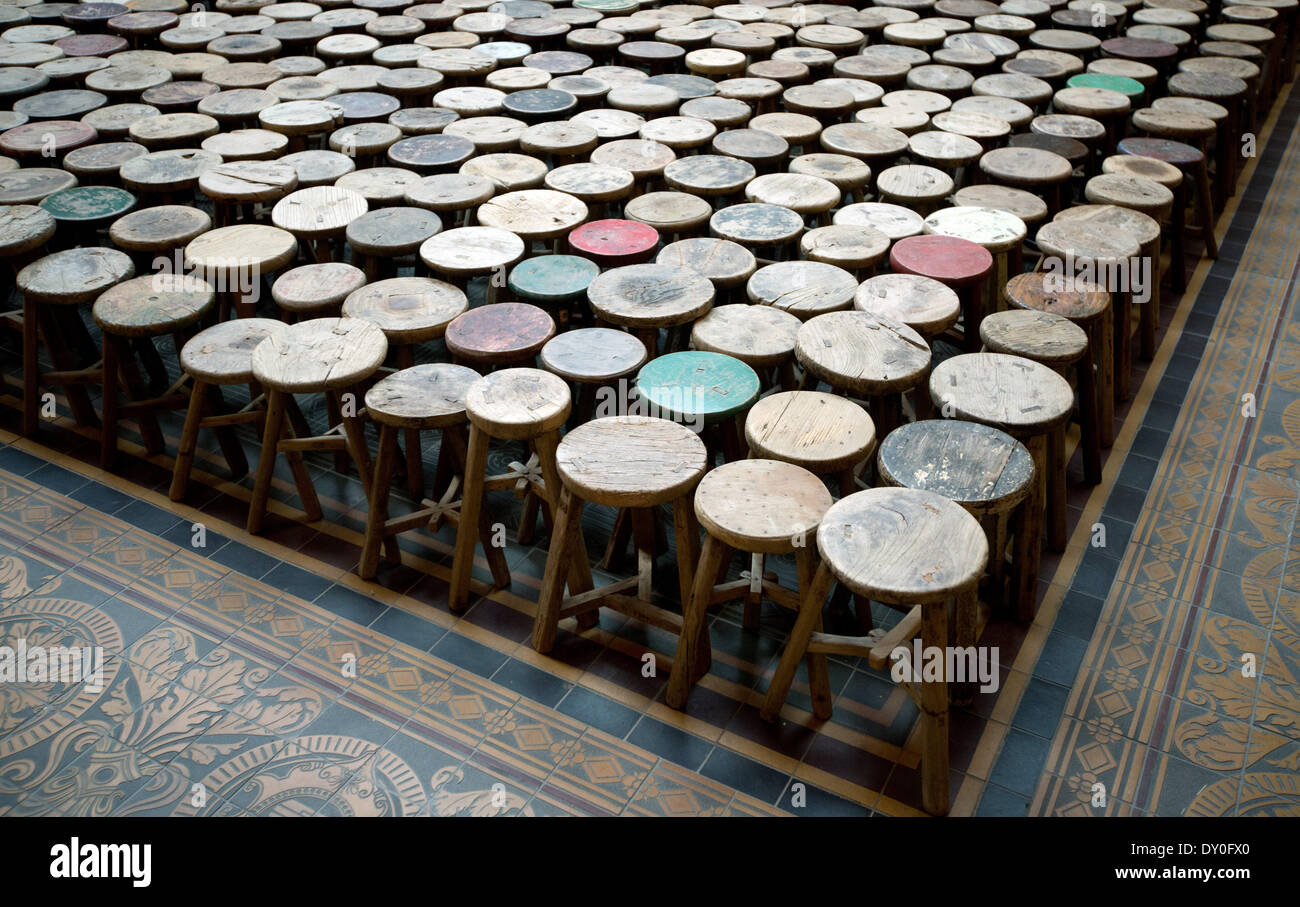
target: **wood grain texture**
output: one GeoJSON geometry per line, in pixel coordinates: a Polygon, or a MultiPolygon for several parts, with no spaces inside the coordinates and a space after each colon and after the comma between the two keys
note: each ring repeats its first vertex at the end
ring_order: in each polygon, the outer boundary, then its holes
{"type": "Polygon", "coordinates": [[[468,309],[468,299],[462,290],[444,281],[420,277],[399,277],[370,283],[350,293],[342,304],[342,313],[345,317],[365,319],[377,325],[392,344],[422,343],[441,337],[451,322],[468,309]]]}
{"type": "Polygon", "coordinates": [[[755,304],[773,306],[805,320],[827,312],[832,312],[849,308],[858,285],[857,279],[849,272],[836,266],[814,261],[790,261],[771,264],[759,269],[746,284],[747,297],[755,304]]]}
{"type": "Polygon", "coordinates": [[[103,331],[117,336],[130,337],[149,337],[172,333],[197,323],[211,311],[216,299],[216,293],[212,285],[200,278],[182,274],[159,273],[123,281],[104,291],[95,301],[92,311],[94,319],[103,331]]]}
{"type": "Polygon", "coordinates": [[[745,422],[746,440],[754,455],[797,464],[820,476],[833,475],[853,468],[871,455],[876,443],[876,430],[870,415],[861,406],[846,398],[832,394],[812,391],[792,391],[772,394],[761,399],[750,409],[745,422]]]}
{"type": "Polygon", "coordinates": [[[881,480],[890,485],[929,491],[961,505],[974,516],[1007,512],[1026,498],[1035,475],[1034,462],[1025,446],[998,429],[972,422],[941,419],[916,422],[901,426],[884,439],[877,454],[877,464],[881,480]]]}
{"type": "Polygon", "coordinates": [[[560,442],[556,454],[557,467],[564,485],[584,501],[614,507],[649,507],[672,501],[690,491],[704,474],[706,459],[705,445],[688,427],[664,419],[639,416],[616,416],[597,419],[575,428],[560,442]]]}
{"type": "Polygon", "coordinates": [[[755,368],[774,366],[791,360],[794,354],[796,340],[801,324],[797,317],[774,307],[759,305],[726,305],[713,308],[692,326],[691,345],[698,350],[729,355],[755,368]]]}
{"type": "Polygon", "coordinates": [[[770,459],[747,459],[725,464],[710,471],[700,482],[696,489],[694,502],[696,515],[704,530],[730,547],[741,551],[766,554],[790,554],[800,547],[813,545],[820,520],[833,503],[824,482],[805,468],[783,461],[770,459]]]}
{"type": "Polygon", "coordinates": [[[921,275],[901,274],[886,274],[873,277],[863,282],[855,293],[854,308],[880,318],[903,323],[925,338],[933,337],[955,324],[960,314],[960,300],[955,291],[939,281],[921,275]]]}
{"type": "Polygon", "coordinates": [[[468,367],[444,363],[423,364],[400,370],[380,380],[365,393],[365,407],[370,418],[381,425],[420,430],[430,430],[466,422],[465,401],[470,387],[481,378],[478,373],[468,367]]]}
{"type": "Polygon", "coordinates": [[[630,327],[662,327],[692,322],[711,309],[714,295],[713,284],[706,278],[685,268],[661,264],[642,264],[615,268],[605,272],[595,279],[588,288],[588,298],[594,312],[604,321],[630,327]]]}
{"type": "Polygon", "coordinates": [[[562,426],[568,417],[571,405],[569,388],[563,379],[548,372],[531,368],[511,368],[496,371],[486,375],[472,385],[466,395],[466,412],[471,422],[492,437],[511,440],[534,438],[562,426]]]}
{"type": "Polygon", "coordinates": [[[1088,347],[1088,337],[1084,330],[1063,316],[1050,313],[1027,310],[1012,310],[988,314],[980,323],[980,337],[987,351],[1020,356],[1056,367],[1062,367],[1081,358],[1088,347]]]}
{"type": "Polygon", "coordinates": [[[284,332],[270,335],[254,349],[252,359],[254,376],[261,383],[271,388],[291,393],[317,393],[350,387],[369,377],[380,367],[387,353],[388,343],[379,327],[367,320],[342,318],[320,318],[297,323],[284,332]]]}
{"type": "Polygon", "coordinates": [[[1025,437],[1043,434],[1063,424],[1070,416],[1074,400],[1073,392],[1066,380],[1049,367],[1020,357],[994,353],[960,354],[935,366],[930,378],[931,397],[936,407],[949,407],[954,416],[999,428],[1014,436],[1025,437]]]}
{"type": "Polygon", "coordinates": [[[821,315],[805,323],[798,333],[796,355],[805,369],[834,388],[869,396],[875,396],[908,390],[923,381],[930,366],[931,350],[923,337],[905,324],[860,311],[846,311],[821,315]]]}

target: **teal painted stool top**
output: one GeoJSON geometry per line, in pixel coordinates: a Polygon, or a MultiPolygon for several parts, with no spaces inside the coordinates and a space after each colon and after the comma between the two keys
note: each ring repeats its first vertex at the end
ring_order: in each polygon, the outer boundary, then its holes
{"type": "Polygon", "coordinates": [[[1067,83],[1067,87],[1087,87],[1103,89],[1114,91],[1131,98],[1139,97],[1146,91],[1141,82],[1131,78],[1109,74],[1099,73],[1081,73],[1070,77],[1067,83]]]}
{"type": "Polygon", "coordinates": [[[136,198],[132,193],[119,188],[103,186],[87,186],[70,188],[53,193],[40,202],[39,206],[55,217],[58,222],[87,223],[116,218],[130,211],[136,205],[136,198]]]}
{"type": "Polygon", "coordinates": [[[513,268],[508,279],[509,289],[523,300],[542,303],[564,303],[585,297],[587,288],[599,273],[599,266],[585,258],[568,255],[544,255],[525,260],[513,268]]]}
{"type": "Polygon", "coordinates": [[[653,409],[647,414],[682,422],[710,424],[724,420],[750,408],[758,398],[760,390],[759,376],[750,366],[732,356],[708,352],[688,351],[663,355],[644,366],[637,374],[636,387],[639,402],[653,409]]]}

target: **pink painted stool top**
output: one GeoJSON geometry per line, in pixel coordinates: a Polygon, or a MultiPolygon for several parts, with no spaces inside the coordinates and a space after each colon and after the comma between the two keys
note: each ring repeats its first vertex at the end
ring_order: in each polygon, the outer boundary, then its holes
{"type": "Polygon", "coordinates": [[[646,224],[636,221],[620,219],[603,219],[584,224],[571,231],[568,238],[572,251],[590,258],[602,265],[613,266],[641,263],[647,261],[660,241],[658,231],[646,224]]]}
{"type": "Polygon", "coordinates": [[[508,365],[532,359],[555,333],[556,327],[550,315],[539,307],[524,303],[507,302],[490,304],[471,309],[458,316],[448,325],[444,339],[449,350],[456,356],[469,361],[495,365],[508,365]]]}
{"type": "Polygon", "coordinates": [[[905,238],[895,243],[890,252],[890,261],[893,271],[929,277],[951,286],[959,286],[974,283],[984,278],[993,267],[992,255],[982,246],[967,239],[933,234],[905,238]]]}

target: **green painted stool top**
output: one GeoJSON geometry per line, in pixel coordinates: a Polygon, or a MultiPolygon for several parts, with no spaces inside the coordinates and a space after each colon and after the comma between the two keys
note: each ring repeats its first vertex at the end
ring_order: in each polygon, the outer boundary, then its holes
{"type": "Polygon", "coordinates": [[[51,194],[40,202],[39,206],[49,212],[60,222],[88,223],[118,217],[130,211],[136,205],[136,198],[132,193],[119,188],[103,186],[85,186],[65,189],[51,194]]]}
{"type": "Polygon", "coordinates": [[[1081,73],[1070,77],[1067,83],[1067,87],[1087,87],[1103,89],[1114,91],[1131,98],[1139,97],[1146,91],[1142,83],[1132,78],[1102,73],[1081,73]]]}
{"type": "Polygon", "coordinates": [[[544,255],[528,259],[515,266],[509,275],[508,282],[509,290],[524,300],[543,303],[549,302],[556,303],[568,302],[585,297],[587,288],[599,273],[599,267],[593,262],[585,258],[569,255],[544,255]]]}
{"type": "Polygon", "coordinates": [[[644,366],[637,374],[636,383],[637,396],[645,404],[654,408],[649,414],[682,422],[702,422],[709,424],[722,421],[750,408],[759,397],[760,383],[757,373],[747,364],[731,356],[710,352],[688,351],[663,355],[644,366]]]}

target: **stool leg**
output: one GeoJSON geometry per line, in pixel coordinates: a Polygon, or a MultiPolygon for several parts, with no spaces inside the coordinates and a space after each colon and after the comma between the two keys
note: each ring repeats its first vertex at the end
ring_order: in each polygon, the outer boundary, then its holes
{"type": "MultiPolygon", "coordinates": [[[[972,588],[959,594],[955,600],[955,635],[954,644],[957,649],[964,650],[977,644],[979,605],[977,590],[972,588]]],[[[976,690],[976,682],[968,677],[965,681],[959,683],[955,682],[950,685],[950,699],[953,704],[968,705],[973,701],[976,690]]]]}
{"type": "Polygon", "coordinates": [[[1128,400],[1130,396],[1130,385],[1132,357],[1131,353],[1132,341],[1130,296],[1126,291],[1113,293],[1112,300],[1113,331],[1114,385],[1114,397],[1117,402],[1128,400]]]}
{"type": "Polygon", "coordinates": [[[713,577],[727,547],[710,535],[706,534],[692,590],[683,604],[683,627],[678,641],[666,695],[666,702],[671,708],[684,709],[691,684],[700,646],[706,644],[708,607],[713,587],[713,577]]]}
{"type": "Polygon", "coordinates": [[[118,430],[119,360],[120,350],[115,338],[105,333],[103,340],[101,422],[101,438],[100,465],[103,470],[111,470],[117,453],[118,430]]]}
{"type": "Polygon", "coordinates": [[[266,393],[266,411],[262,444],[258,459],[258,464],[252,496],[250,500],[247,524],[247,531],[257,535],[263,526],[280,436],[282,432],[285,413],[284,393],[267,388],[266,393]]]}
{"type": "Polygon", "coordinates": [[[185,421],[179,443],[173,471],[173,478],[168,495],[173,502],[183,500],[187,489],[194,460],[197,437],[202,419],[205,398],[209,385],[204,382],[195,380],[192,388],[185,421]]]}
{"type": "Polygon", "coordinates": [[[1049,435],[1047,442],[1047,471],[1046,478],[1048,494],[1047,506],[1048,514],[1048,530],[1049,544],[1054,552],[1063,552],[1066,546],[1067,528],[1065,441],[1065,426],[1053,430],[1049,435]]]}
{"type": "MultiPolygon", "coordinates": [[[[819,719],[828,720],[832,713],[832,695],[830,690],[827,660],[824,653],[807,653],[806,660],[814,715],[819,719]]],[[[817,563],[815,548],[806,545],[795,550],[798,588],[801,594],[811,586],[816,571],[817,563]]],[[[867,607],[869,616],[869,603],[865,596],[855,596],[855,607],[867,607]]],[[[822,617],[819,609],[814,631],[819,633],[822,629],[822,617]]]]}
{"type": "Polygon", "coordinates": [[[1092,341],[1089,346],[1096,351],[1094,357],[1097,369],[1097,388],[1099,423],[1099,438],[1101,447],[1110,449],[1114,438],[1114,409],[1116,397],[1114,386],[1114,360],[1112,350],[1112,309],[1108,306],[1098,321],[1094,321],[1092,328],[1092,341]]]}
{"type": "Polygon", "coordinates": [[[565,562],[570,559],[576,541],[580,536],[581,513],[585,502],[575,496],[566,488],[561,488],[555,521],[555,527],[550,544],[533,632],[532,643],[535,650],[544,655],[554,647],[559,616],[564,597],[565,580],[568,572],[565,562]]]}
{"type": "Polygon", "coordinates": [[[1016,562],[1016,592],[1015,597],[1018,616],[1021,621],[1032,621],[1036,609],[1037,577],[1041,554],[1041,540],[1045,490],[1046,460],[1046,438],[1042,435],[1035,435],[1025,442],[1034,461],[1036,474],[1027,499],[1021,507],[1021,513],[1016,527],[1013,556],[1016,562]]]}
{"type": "MultiPolygon", "coordinates": [[[[934,815],[944,815],[949,811],[948,750],[948,693],[946,680],[922,681],[920,685],[920,699],[922,734],[922,802],[925,810],[934,815]]],[[[922,641],[924,647],[936,647],[943,652],[947,644],[947,601],[941,601],[922,605],[922,641]]]]}
{"type": "Polygon", "coordinates": [[[470,430],[466,461],[460,517],[454,554],[449,597],[449,607],[454,612],[463,611],[467,603],[477,537],[474,527],[478,526],[480,512],[483,506],[484,484],[489,438],[485,432],[474,426],[470,430]]]}
{"type": "MultiPolygon", "coordinates": [[[[372,475],[372,466],[365,435],[364,425],[360,417],[341,415],[341,422],[346,440],[346,445],[356,465],[360,480],[364,488],[370,488],[372,475]]],[[[340,413],[344,411],[337,392],[332,392],[330,396],[340,413]]],[[[361,394],[351,391],[357,400],[364,398],[361,394]]]]}
{"type": "Polygon", "coordinates": [[[787,696],[799,662],[805,655],[811,636],[820,618],[823,604],[834,578],[827,566],[823,563],[819,567],[811,584],[803,593],[800,610],[790,636],[769,686],[760,716],[769,721],[775,721],[787,696]]]}
{"type": "Polygon", "coordinates": [[[1100,484],[1101,479],[1101,465],[1099,435],[1099,420],[1097,392],[1091,345],[1077,364],[1078,387],[1080,403],[1081,440],[1085,480],[1090,485],[1100,484]]]}
{"type": "Polygon", "coordinates": [[[1213,203],[1208,175],[1208,162],[1204,160],[1198,170],[1198,215],[1202,222],[1202,235],[1206,248],[1206,254],[1212,259],[1218,259],[1218,249],[1214,231],[1215,226],[1214,217],[1212,213],[1213,203]]]}
{"type": "Polygon", "coordinates": [[[369,490],[368,514],[364,542],[358,570],[359,577],[371,580],[377,573],[380,547],[384,537],[385,524],[387,520],[391,481],[396,462],[397,431],[388,425],[381,425],[379,443],[373,480],[369,490]]]}
{"type": "Polygon", "coordinates": [[[39,395],[38,330],[37,303],[25,298],[23,302],[23,334],[22,338],[23,350],[23,408],[22,431],[25,436],[31,437],[37,432],[40,404],[39,395]]]}

